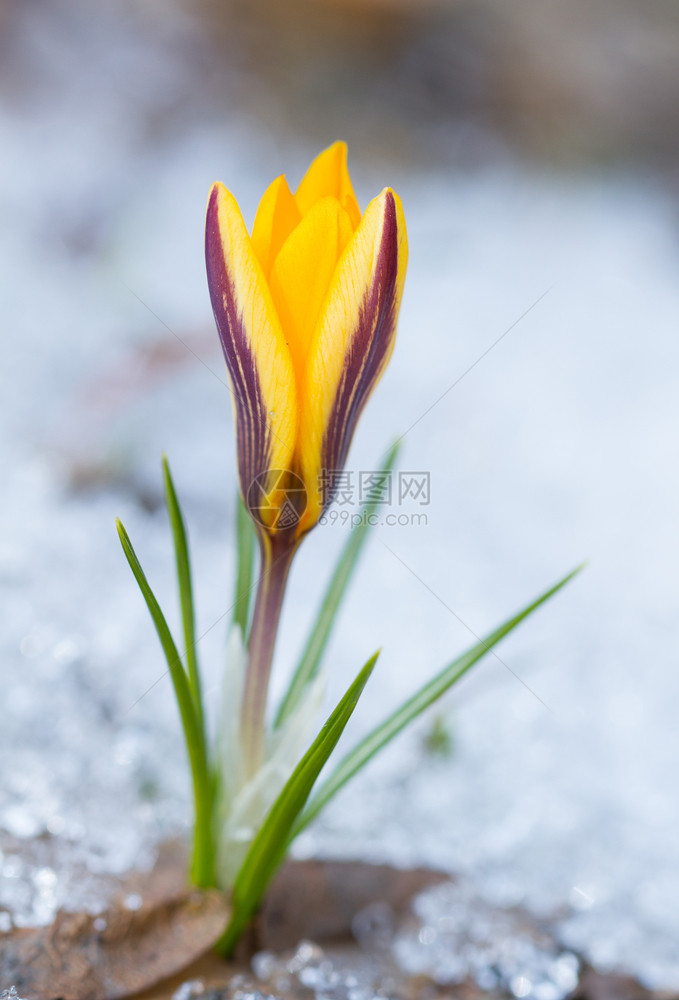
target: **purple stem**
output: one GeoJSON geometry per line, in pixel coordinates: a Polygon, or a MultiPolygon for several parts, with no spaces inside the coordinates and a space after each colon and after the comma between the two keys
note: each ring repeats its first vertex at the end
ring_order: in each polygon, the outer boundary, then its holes
{"type": "Polygon", "coordinates": [[[259,582],[249,641],[247,668],[241,713],[241,738],[243,742],[247,771],[251,778],[264,762],[265,742],[265,717],[270,673],[279,621],[289,570],[298,545],[296,538],[279,535],[270,536],[261,530],[259,537],[261,558],[259,582]]]}

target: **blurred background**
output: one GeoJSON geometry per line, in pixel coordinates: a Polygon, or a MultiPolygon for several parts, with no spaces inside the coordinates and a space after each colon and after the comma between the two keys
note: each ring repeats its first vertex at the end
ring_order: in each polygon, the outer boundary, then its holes
{"type": "MultiPolygon", "coordinates": [[[[0,282],[2,286],[0,616],[2,723],[0,727],[0,928],[50,921],[58,905],[94,906],[119,872],[152,861],[156,842],[186,825],[188,799],[176,711],[155,637],[118,545],[112,518],[121,515],[173,623],[176,619],[169,530],[161,504],[160,453],[167,451],[190,525],[199,609],[200,650],[214,717],[232,596],[234,473],[231,409],[204,279],[202,231],[208,185],[219,178],[234,192],[249,223],[268,181],[285,171],[294,189],[314,154],[337,138],[347,139],[355,187],[362,206],[387,183],[402,194],[412,255],[397,350],[356,436],[349,469],[373,470],[394,436],[403,435],[402,469],[430,473],[430,505],[403,504],[403,523],[377,527],[328,653],[328,704],[380,644],[384,654],[347,739],[358,735],[448,660],[586,557],[587,571],[451,693],[438,711],[375,762],[299,845],[300,852],[440,865],[469,874],[480,894],[557,919],[561,938],[603,969],[628,970],[651,986],[679,989],[676,943],[679,932],[677,582],[679,308],[677,178],[679,154],[679,6],[659,0],[289,0],[149,1],[3,0],[0,4],[0,282]]],[[[298,559],[278,651],[275,694],[282,690],[347,527],[340,520],[313,533],[298,559]]]]}

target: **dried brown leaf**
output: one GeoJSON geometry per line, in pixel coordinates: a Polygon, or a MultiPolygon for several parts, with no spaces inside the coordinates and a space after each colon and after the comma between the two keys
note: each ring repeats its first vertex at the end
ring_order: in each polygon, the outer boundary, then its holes
{"type": "Polygon", "coordinates": [[[228,905],[220,893],[187,891],[173,898],[143,902],[138,909],[129,909],[121,898],[99,917],[61,912],[50,927],[15,931],[0,939],[0,981],[14,983],[20,996],[38,1000],[119,1000],[149,987],[183,969],[209,949],[223,930],[229,915],[228,905]]]}

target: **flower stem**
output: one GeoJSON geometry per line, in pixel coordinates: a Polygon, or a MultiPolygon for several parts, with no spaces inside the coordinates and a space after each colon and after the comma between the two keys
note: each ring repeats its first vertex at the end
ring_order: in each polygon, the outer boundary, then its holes
{"type": "Polygon", "coordinates": [[[294,536],[285,534],[270,536],[262,531],[259,535],[261,562],[257,594],[250,635],[247,669],[241,716],[241,736],[246,764],[250,776],[254,775],[263,763],[265,746],[265,716],[270,672],[279,621],[289,570],[299,542],[294,536]]]}

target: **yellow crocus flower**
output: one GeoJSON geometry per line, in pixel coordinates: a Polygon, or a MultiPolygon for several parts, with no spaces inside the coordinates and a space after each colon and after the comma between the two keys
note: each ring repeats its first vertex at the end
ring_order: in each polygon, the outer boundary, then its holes
{"type": "Polygon", "coordinates": [[[357,421],[392,352],[407,263],[407,236],[400,198],[387,187],[361,213],[346,166],[346,144],[338,142],[316,157],[293,196],[284,176],[276,178],[263,195],[249,236],[235,197],[220,183],[212,185],[207,212],[206,253],[210,294],[234,394],[240,487],[251,513],[253,484],[267,498],[255,516],[270,538],[283,534],[295,541],[312,528],[332,499],[332,473],[343,468],[357,421]],[[295,508],[292,519],[282,519],[279,502],[285,494],[295,508]]]}

